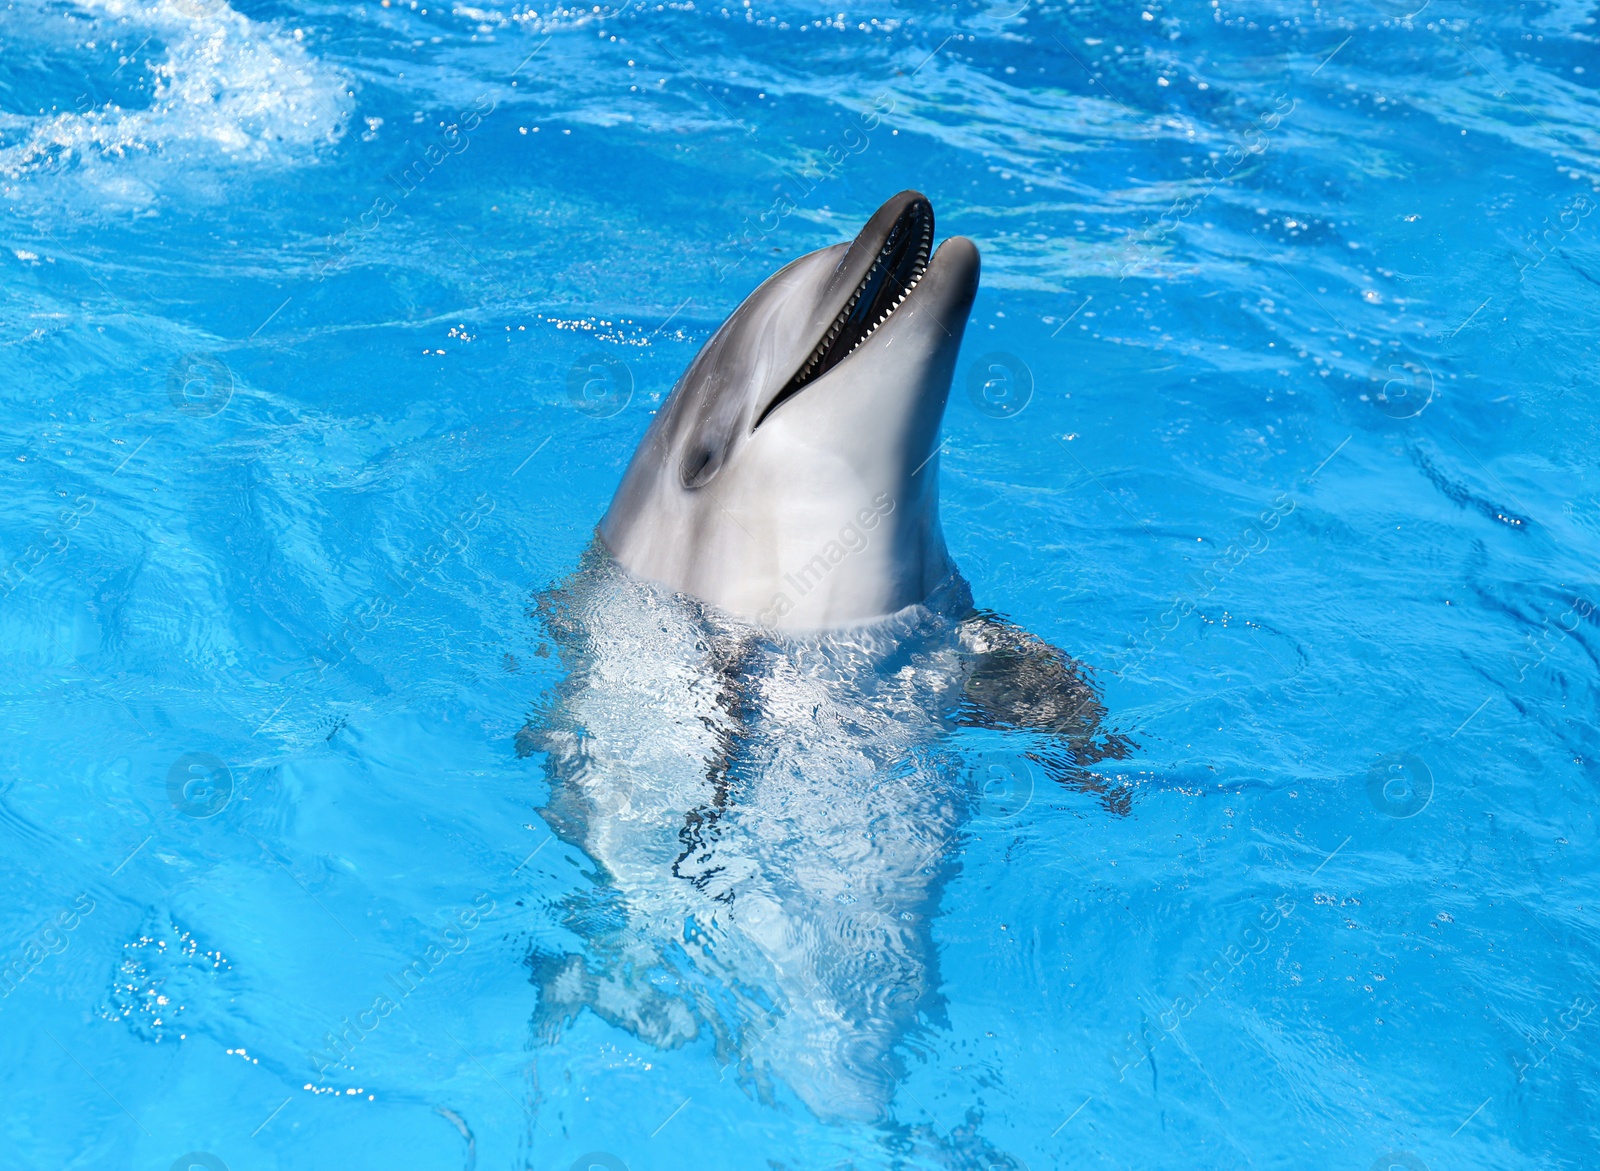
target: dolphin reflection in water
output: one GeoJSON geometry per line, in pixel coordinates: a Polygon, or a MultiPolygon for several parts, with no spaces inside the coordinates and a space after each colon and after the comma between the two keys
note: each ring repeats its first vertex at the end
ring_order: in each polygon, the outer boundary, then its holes
{"type": "Polygon", "coordinates": [[[534,611],[565,672],[516,737],[519,755],[542,755],[550,787],[545,820],[597,864],[593,884],[566,905],[567,923],[585,943],[583,955],[532,954],[540,1032],[552,1036],[585,1009],[661,1049],[703,1038],[764,1098],[784,1085],[822,1120],[884,1119],[899,1075],[896,1046],[918,1022],[942,1016],[931,922],[955,842],[984,802],[984,783],[1021,781],[1001,802],[1025,800],[1036,772],[1126,811],[1126,795],[1093,771],[1134,746],[1101,724],[1106,712],[1086,671],[1043,641],[990,612],[977,610],[946,549],[937,512],[938,431],[979,270],[975,246],[953,237],[932,254],[933,214],[926,198],[908,191],[884,204],[856,239],[797,259],[755,290],[706,344],[652,422],[587,553],[568,580],[537,596],[534,611]],[[963,727],[1006,732],[1009,762],[976,780],[957,743],[963,727]]]}

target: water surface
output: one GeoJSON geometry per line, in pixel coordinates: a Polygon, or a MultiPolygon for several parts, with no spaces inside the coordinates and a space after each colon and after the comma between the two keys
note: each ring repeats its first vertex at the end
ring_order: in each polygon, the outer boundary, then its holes
{"type": "MultiPolygon", "coordinates": [[[[0,749],[0,1019],[9,1161],[23,1167],[315,1167],[635,1168],[1581,1168],[1597,1146],[1596,730],[1600,531],[1592,326],[1600,303],[1597,11],[1577,0],[889,4],[826,13],[762,1],[557,8],[77,0],[0,11],[0,436],[4,745],[0,749]],[[930,195],[942,233],[973,237],[985,267],[944,429],[942,513],[950,546],[977,599],[1083,663],[1136,754],[1100,764],[1098,791],[1048,779],[942,825],[910,973],[928,995],[884,1010],[871,1106],[830,1112],[780,1047],[642,1030],[581,1007],[554,1030],[540,1006],[552,957],[588,956],[618,921],[572,916],[608,889],[604,866],[550,826],[548,760],[517,745],[570,669],[539,619],[535,597],[572,573],[651,413],[724,314],[781,262],[852,235],[881,200],[908,186],[930,195]]],[[[953,792],[1017,740],[967,728],[927,739],[953,792]]],[[[903,779],[915,746],[863,773],[863,798],[903,779]]]]}

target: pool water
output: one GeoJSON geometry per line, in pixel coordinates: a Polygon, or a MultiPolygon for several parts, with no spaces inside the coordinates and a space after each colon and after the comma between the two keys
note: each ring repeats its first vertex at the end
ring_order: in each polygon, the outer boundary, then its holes
{"type": "MultiPolygon", "coordinates": [[[[0,1025],[6,1167],[167,1168],[1537,1168],[1590,1166],[1600,1140],[1596,794],[1600,779],[1600,412],[1592,390],[1600,283],[1600,13],[1578,0],[875,4],[842,14],[763,0],[544,8],[178,0],[19,0],[0,11],[0,442],[0,695],[0,1025]],[[760,754],[717,765],[767,786],[727,824],[776,858],[870,885],[907,917],[829,941],[826,997],[741,958],[738,925],[683,914],[683,895],[601,853],[599,825],[563,822],[556,740],[603,719],[632,781],[707,774],[715,699],[675,655],[699,637],[637,604],[564,646],[548,619],[653,412],[700,344],[758,280],[803,252],[852,237],[879,202],[912,186],[984,256],[940,454],[945,534],[976,600],[1082,663],[1129,755],[1095,764],[1095,788],[1053,781],[1014,734],[892,720],[868,734],[896,659],[770,650],[750,672],[787,683],[760,754]],[[637,689],[630,709],[583,685],[601,677],[637,689]],[[816,751],[784,755],[772,731],[801,727],[816,751]],[[779,763],[805,801],[784,807],[779,763]]],[[[793,927],[851,901],[776,899],[793,927]]]]}

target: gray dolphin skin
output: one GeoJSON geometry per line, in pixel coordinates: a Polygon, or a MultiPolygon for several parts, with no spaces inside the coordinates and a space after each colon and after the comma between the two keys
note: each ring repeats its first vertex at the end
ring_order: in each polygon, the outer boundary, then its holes
{"type": "Polygon", "coordinates": [[[954,366],[979,279],[979,255],[972,241],[954,236],[933,252],[934,212],[924,195],[906,190],[881,206],[854,241],[811,252],[778,271],[747,298],[707,342],[674,389],[642,440],[598,532],[622,568],[767,626],[784,629],[833,629],[885,616],[927,598],[952,569],[939,520],[937,440],[954,366]]]}
{"type": "Polygon", "coordinates": [[[701,1052],[707,1060],[673,1067],[714,1095],[727,1073],[756,1101],[800,1106],[822,1121],[878,1122],[900,1151],[926,1150],[941,1165],[1016,1166],[974,1133],[944,1136],[893,1121],[903,1041],[919,1031],[925,1044],[946,1018],[932,925],[970,827],[1024,816],[1033,801],[1089,799],[1115,816],[1128,811],[1127,786],[1096,767],[1127,755],[1133,743],[1111,728],[1090,671],[1001,616],[977,609],[946,548],[938,516],[937,435],[979,271],[976,247],[957,237],[932,254],[932,207],[912,191],[884,203],[855,241],[807,254],[762,283],[708,341],[648,428],[592,545],[568,578],[534,595],[535,653],[560,667],[515,739],[518,756],[538,759],[550,791],[539,812],[557,836],[591,862],[557,906],[569,945],[535,944],[527,960],[539,997],[533,1030],[547,1048],[589,1014],[661,1051],[701,1052]]]}

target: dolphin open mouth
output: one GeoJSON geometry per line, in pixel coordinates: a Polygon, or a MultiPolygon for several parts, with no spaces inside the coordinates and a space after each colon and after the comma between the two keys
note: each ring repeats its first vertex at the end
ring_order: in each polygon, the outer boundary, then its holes
{"type": "Polygon", "coordinates": [[[804,362],[755,421],[757,427],[782,403],[844,360],[862,344],[903,304],[927,270],[932,250],[935,217],[930,203],[919,195],[908,200],[886,228],[879,222],[885,211],[892,211],[892,201],[868,222],[839,266],[841,271],[853,266],[852,261],[881,236],[873,262],[804,362]]]}

